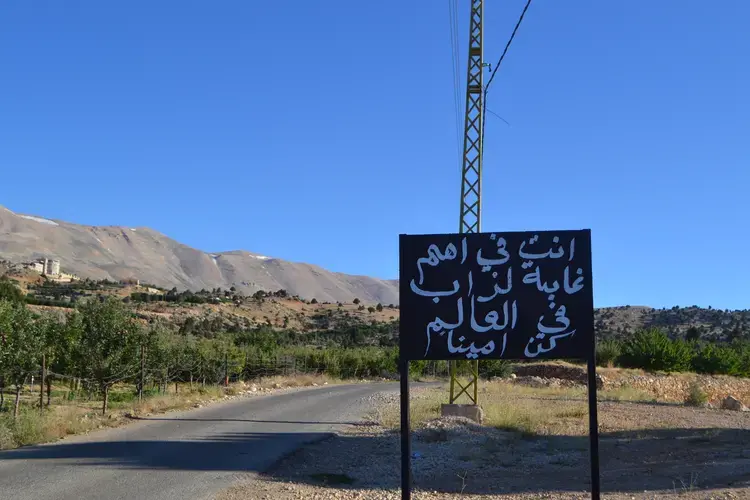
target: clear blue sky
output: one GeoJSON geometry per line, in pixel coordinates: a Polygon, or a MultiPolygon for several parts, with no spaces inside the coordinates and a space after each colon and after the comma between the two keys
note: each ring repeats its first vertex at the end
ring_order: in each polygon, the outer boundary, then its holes
{"type": "MultiPolygon", "coordinates": [[[[174,0],[113,2],[4,0],[0,8],[0,203],[16,211],[82,223],[152,227],[182,242],[209,251],[243,249],[351,273],[397,277],[397,234],[457,231],[460,170],[457,159],[447,0],[326,0],[186,2],[174,0]],[[59,188],[46,190],[42,182],[54,178],[59,188]]],[[[488,115],[485,155],[483,230],[592,228],[596,305],[709,305],[722,308],[749,308],[750,200],[750,33],[750,1],[631,0],[627,1],[535,0],[490,93],[489,108],[511,124],[488,115]]],[[[496,61],[522,7],[523,0],[488,0],[485,10],[485,59],[496,61]]],[[[465,72],[468,0],[459,0],[461,73],[465,72]]]]}

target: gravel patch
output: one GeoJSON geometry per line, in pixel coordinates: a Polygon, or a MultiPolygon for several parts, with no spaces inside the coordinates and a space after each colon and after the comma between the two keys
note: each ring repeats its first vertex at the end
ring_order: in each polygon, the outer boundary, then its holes
{"type": "MultiPolygon", "coordinates": [[[[668,405],[627,402],[599,402],[600,440],[603,498],[614,500],[643,500],[655,498],[673,500],[750,500],[750,414],[746,413],[668,405]]],[[[566,433],[530,437],[507,431],[486,427],[459,417],[430,420],[412,434],[414,499],[453,499],[464,498],[518,500],[540,499],[561,500],[589,498],[588,441],[585,415],[578,425],[571,424],[566,433]]],[[[218,500],[253,499],[400,499],[400,432],[383,428],[369,417],[359,425],[347,427],[335,438],[298,450],[265,474],[237,484],[219,496],[218,500]]],[[[362,406],[381,408],[400,404],[398,391],[389,391],[362,398],[362,406]]],[[[413,391],[412,398],[426,397],[429,387],[413,391]]],[[[556,404],[553,396],[548,404],[556,404]]]]}

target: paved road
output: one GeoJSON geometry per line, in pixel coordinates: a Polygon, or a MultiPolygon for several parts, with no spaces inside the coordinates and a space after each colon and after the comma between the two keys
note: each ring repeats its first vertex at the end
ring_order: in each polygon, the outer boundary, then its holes
{"type": "Polygon", "coordinates": [[[115,500],[126,499],[175,500],[208,498],[215,492],[246,474],[262,471],[286,454],[309,442],[327,437],[344,423],[360,420],[365,408],[358,402],[362,398],[381,390],[398,391],[398,384],[379,384],[334,386],[228,401],[190,411],[151,417],[120,428],[70,438],[53,444],[31,447],[0,453],[0,500],[115,500]]]}

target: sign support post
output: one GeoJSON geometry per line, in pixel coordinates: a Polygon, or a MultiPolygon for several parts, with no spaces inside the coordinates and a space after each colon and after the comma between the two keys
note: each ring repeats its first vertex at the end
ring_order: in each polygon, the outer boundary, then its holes
{"type": "Polygon", "coordinates": [[[598,421],[597,396],[597,389],[595,349],[595,343],[592,341],[592,350],[588,362],[588,402],[589,424],[590,456],[591,478],[591,496],[592,500],[600,500],[600,481],[599,458],[599,444],[598,421]]]}
{"type": "Polygon", "coordinates": [[[411,445],[410,422],[409,387],[409,360],[402,356],[399,361],[400,375],[400,401],[401,423],[401,478],[402,500],[411,500],[411,445]]]}
{"type": "MultiPolygon", "coordinates": [[[[409,361],[414,360],[467,360],[476,364],[480,358],[537,361],[560,359],[587,361],[591,489],[591,500],[600,500],[599,441],[597,403],[596,351],[592,283],[591,230],[562,230],[554,231],[401,235],[399,240],[400,286],[399,353],[401,420],[402,500],[410,500],[412,479],[409,401],[409,361]]],[[[451,386],[455,384],[455,365],[451,365],[451,386]]]]}

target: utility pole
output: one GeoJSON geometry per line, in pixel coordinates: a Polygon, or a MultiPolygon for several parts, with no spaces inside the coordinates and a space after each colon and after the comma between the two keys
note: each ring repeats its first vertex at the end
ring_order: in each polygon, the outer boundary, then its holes
{"type": "MultiPolygon", "coordinates": [[[[476,233],[481,231],[481,183],[483,143],[482,131],[484,127],[483,46],[483,0],[471,0],[468,61],[462,166],[459,233],[476,233]]],[[[464,385],[457,377],[458,361],[450,361],[450,405],[454,403],[464,393],[471,399],[473,404],[477,404],[478,394],[478,360],[468,362],[471,370],[470,380],[464,385]]]]}

